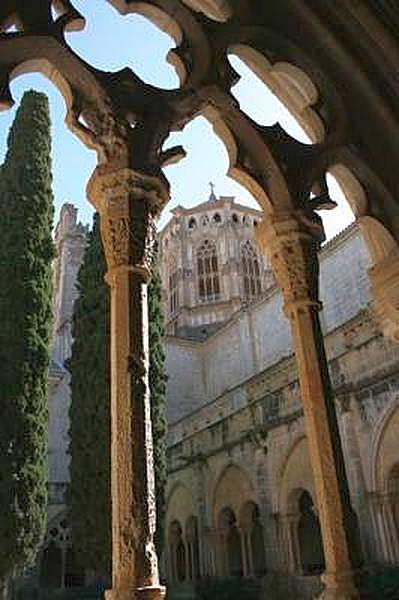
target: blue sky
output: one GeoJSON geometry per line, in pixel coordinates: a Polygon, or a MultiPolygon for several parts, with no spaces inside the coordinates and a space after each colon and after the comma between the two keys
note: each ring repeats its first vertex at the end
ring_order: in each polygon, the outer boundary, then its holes
{"type": "MultiPolygon", "coordinates": [[[[166,61],[167,52],[173,45],[173,41],[145,19],[137,15],[122,16],[104,0],[74,0],[74,5],[86,18],[86,27],[82,32],[69,34],[67,40],[76,53],[96,67],[113,72],[129,65],[145,81],[163,88],[174,88],[178,86],[178,79],[173,68],[166,61]]],[[[164,224],[169,217],[169,211],[174,205],[192,206],[205,200],[209,195],[209,181],[216,185],[216,194],[236,196],[238,201],[256,207],[256,202],[248,192],[225,175],[228,167],[227,153],[221,141],[215,136],[209,123],[200,116],[192,122],[181,133],[173,134],[174,142],[184,146],[189,156],[177,165],[168,167],[165,172],[171,184],[171,200],[164,211],[160,225],[164,224]]],[[[67,128],[64,123],[66,110],[64,100],[56,88],[41,75],[34,74],[20,76],[11,83],[12,91],[17,107],[25,90],[32,88],[45,92],[49,97],[52,122],[53,144],[53,185],[57,219],[60,206],[66,201],[74,203],[79,209],[80,218],[84,222],[91,222],[92,209],[86,198],[85,190],[87,181],[96,165],[96,154],[85,147],[67,128]]],[[[300,128],[281,104],[245,66],[233,57],[232,62],[243,78],[232,90],[244,111],[261,124],[272,124],[277,121],[298,139],[304,139],[300,128]]],[[[328,237],[335,234],[353,219],[337,185],[332,182],[331,193],[340,206],[333,211],[322,213],[328,237]]],[[[16,106],[11,110],[0,113],[0,163],[5,155],[7,133],[15,114],[16,106]]]]}

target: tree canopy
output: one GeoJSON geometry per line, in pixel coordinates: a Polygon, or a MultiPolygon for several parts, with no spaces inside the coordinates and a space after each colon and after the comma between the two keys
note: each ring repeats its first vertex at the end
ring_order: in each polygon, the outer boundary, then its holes
{"type": "MultiPolygon", "coordinates": [[[[78,275],[79,296],[74,306],[72,355],[68,363],[71,374],[70,443],[69,451],[71,456],[71,480],[68,492],[68,501],[74,546],[84,566],[98,574],[109,574],[111,558],[111,510],[110,411],[110,320],[109,289],[104,280],[106,265],[100,234],[100,217],[95,215],[93,228],[90,234],[83,262],[78,275]]],[[[161,300],[160,278],[157,267],[154,263],[148,297],[149,307],[150,386],[153,430],[158,526],[156,544],[159,553],[162,548],[164,508],[164,490],[166,479],[165,436],[166,432],[165,410],[165,358],[162,346],[163,322],[160,304],[161,300]]]]}
{"type": "Polygon", "coordinates": [[[53,245],[51,235],[53,212],[50,121],[48,101],[45,95],[30,90],[24,95],[9,134],[6,157],[0,173],[0,437],[0,579],[5,579],[33,563],[45,531],[47,507],[47,453],[49,348],[52,318],[52,271],[53,245]]]}

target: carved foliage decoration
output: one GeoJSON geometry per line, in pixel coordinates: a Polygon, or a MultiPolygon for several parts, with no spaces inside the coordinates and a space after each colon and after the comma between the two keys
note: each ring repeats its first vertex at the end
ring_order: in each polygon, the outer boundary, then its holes
{"type": "Polygon", "coordinates": [[[269,258],[277,282],[283,293],[285,311],[289,317],[293,309],[311,304],[319,307],[318,288],[319,267],[317,254],[319,246],[318,240],[293,219],[288,219],[276,223],[264,222],[258,225],[257,240],[269,258]]]}
{"type": "Polygon", "coordinates": [[[156,240],[156,220],[160,211],[168,199],[168,187],[160,182],[157,178],[147,177],[129,169],[116,169],[112,171],[108,168],[99,166],[95,171],[88,185],[88,196],[96,207],[101,216],[101,231],[109,270],[124,265],[143,269],[143,275],[147,276],[154,256],[156,240]]]}

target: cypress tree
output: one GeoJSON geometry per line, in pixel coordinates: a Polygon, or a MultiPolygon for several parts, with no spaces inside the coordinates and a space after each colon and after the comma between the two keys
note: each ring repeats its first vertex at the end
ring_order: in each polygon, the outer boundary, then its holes
{"type": "Polygon", "coordinates": [[[70,482],[67,495],[74,548],[83,567],[97,574],[110,574],[111,538],[110,483],[110,323],[109,290],[104,280],[106,264],[101,240],[99,216],[95,215],[83,261],[78,274],[78,284],[79,295],[74,305],[72,354],[67,365],[71,373],[70,440],[69,451],[71,457],[70,470],[70,482]]]}
{"type": "Polygon", "coordinates": [[[47,393],[50,333],[52,317],[52,271],[53,245],[51,237],[53,205],[50,151],[51,147],[49,105],[45,95],[31,91],[24,95],[8,137],[8,149],[0,175],[0,442],[0,581],[4,581],[32,564],[45,532],[47,501],[47,448],[48,402],[47,393]]]}
{"type": "MultiPolygon", "coordinates": [[[[110,492],[111,486],[110,455],[110,324],[109,288],[104,281],[106,266],[100,235],[99,216],[95,215],[93,227],[78,278],[79,296],[74,307],[72,355],[68,365],[71,375],[72,396],[70,414],[70,430],[71,480],[68,492],[68,500],[74,545],[84,566],[98,574],[110,572],[111,542],[111,505],[110,492]]],[[[162,348],[163,322],[161,310],[161,292],[159,272],[155,263],[149,288],[149,308],[150,384],[153,431],[158,525],[156,543],[158,553],[162,549],[166,467],[165,444],[166,424],[164,411],[165,395],[164,353],[162,348]]]]}
{"type": "Polygon", "coordinates": [[[162,295],[161,290],[161,280],[158,265],[155,260],[152,269],[152,275],[149,287],[148,300],[149,322],[149,343],[150,365],[149,378],[150,388],[152,427],[153,431],[154,453],[155,485],[157,509],[157,526],[155,542],[158,555],[162,554],[164,535],[165,499],[165,489],[167,477],[166,450],[166,436],[167,428],[165,412],[166,378],[165,367],[165,355],[163,347],[164,321],[161,306],[162,295]]]}

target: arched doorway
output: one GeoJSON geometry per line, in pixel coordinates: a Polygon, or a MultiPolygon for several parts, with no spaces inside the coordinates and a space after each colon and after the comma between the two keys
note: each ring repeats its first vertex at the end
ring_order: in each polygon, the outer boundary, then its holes
{"type": "Polygon", "coordinates": [[[40,585],[44,588],[54,588],[77,587],[85,585],[85,570],[80,563],[73,548],[68,521],[64,513],[62,513],[52,521],[48,530],[40,565],[40,585]]]}
{"type": "Polygon", "coordinates": [[[197,517],[191,516],[188,520],[186,526],[186,537],[187,553],[188,579],[195,580],[200,577],[200,569],[199,548],[198,525],[197,517]]]}
{"type": "Polygon", "coordinates": [[[182,536],[182,528],[179,521],[175,520],[170,524],[169,539],[169,548],[171,563],[171,574],[173,582],[183,582],[186,578],[186,551],[182,536]]]}
{"type": "Polygon", "coordinates": [[[53,541],[51,541],[48,546],[44,549],[40,565],[40,587],[45,588],[60,588],[62,585],[62,581],[63,561],[61,548],[53,541]]]}
{"type": "Polygon", "coordinates": [[[243,567],[243,562],[241,542],[241,538],[237,523],[236,516],[233,510],[226,506],[222,511],[219,518],[221,535],[221,548],[223,559],[225,575],[231,576],[240,577],[244,574],[243,567]]]}
{"type": "Polygon", "coordinates": [[[391,469],[388,479],[388,490],[391,500],[392,507],[393,513],[393,517],[396,530],[396,534],[398,537],[399,527],[399,462],[391,469]]]}
{"type": "Polygon", "coordinates": [[[396,407],[393,411],[389,412],[382,422],[382,430],[380,435],[377,439],[377,447],[373,466],[374,472],[375,492],[374,496],[373,509],[374,524],[376,537],[379,541],[379,558],[382,563],[389,564],[399,564],[399,465],[397,447],[397,433],[399,426],[399,411],[396,407]]]}
{"type": "Polygon", "coordinates": [[[244,575],[253,575],[259,577],[265,574],[266,570],[266,560],[264,538],[264,530],[258,505],[251,501],[245,504],[241,512],[241,519],[240,524],[244,542],[244,549],[245,553],[244,562],[244,575]]]}
{"type": "Polygon", "coordinates": [[[315,513],[313,500],[309,492],[304,489],[298,499],[298,503],[299,519],[297,527],[298,545],[299,546],[301,570],[306,575],[312,575],[320,573],[325,569],[325,562],[319,520],[315,513]]]}
{"type": "Polygon", "coordinates": [[[79,587],[85,585],[85,571],[79,563],[76,553],[72,547],[70,547],[66,550],[65,561],[65,576],[64,583],[65,587],[79,587]]]}

